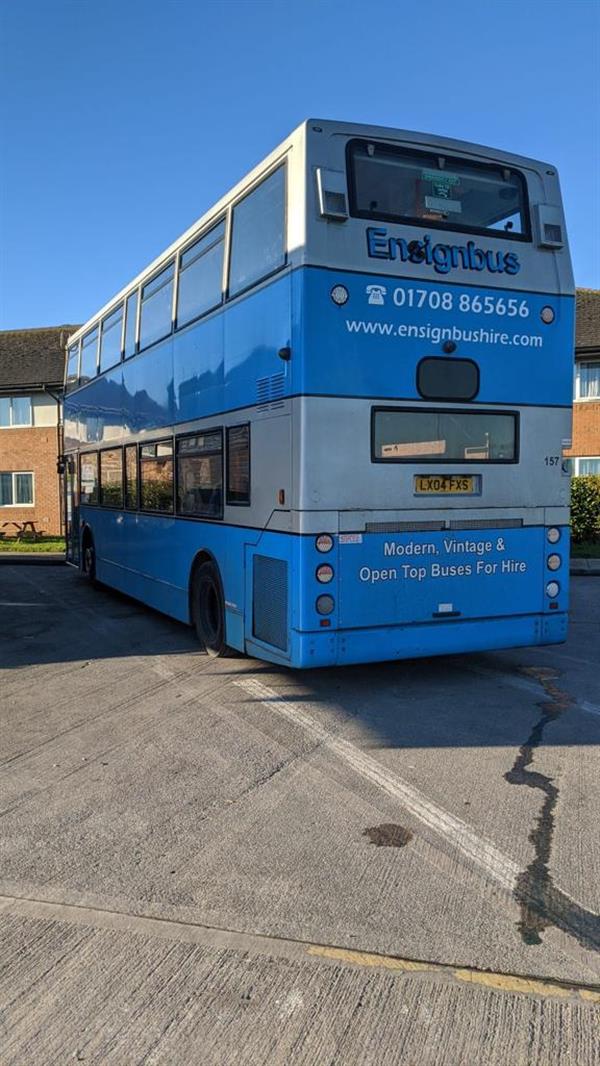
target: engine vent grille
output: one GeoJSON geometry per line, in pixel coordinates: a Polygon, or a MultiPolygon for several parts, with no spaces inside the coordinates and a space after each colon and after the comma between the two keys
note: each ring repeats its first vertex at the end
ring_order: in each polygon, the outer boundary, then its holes
{"type": "Polygon", "coordinates": [[[253,634],[260,640],[284,651],[287,651],[288,576],[288,565],[286,561],[256,554],[253,559],[253,634]]]}
{"type": "Polygon", "coordinates": [[[285,394],[285,372],[280,372],[269,377],[264,377],[257,379],[257,393],[258,411],[263,411],[280,409],[284,406],[285,394]]]}
{"type": "Polygon", "coordinates": [[[365,522],[365,532],[378,533],[389,533],[439,531],[446,529],[456,530],[481,529],[493,529],[519,528],[523,527],[523,519],[472,519],[427,521],[383,522],[365,522]]]}
{"type": "Polygon", "coordinates": [[[407,532],[430,531],[438,531],[444,529],[445,525],[443,521],[427,521],[423,522],[409,521],[404,522],[367,522],[365,525],[365,532],[379,532],[386,533],[407,532]]]}
{"type": "Polygon", "coordinates": [[[447,526],[451,529],[459,530],[472,529],[507,528],[519,528],[523,526],[523,519],[476,519],[474,520],[450,520],[447,526]]]}

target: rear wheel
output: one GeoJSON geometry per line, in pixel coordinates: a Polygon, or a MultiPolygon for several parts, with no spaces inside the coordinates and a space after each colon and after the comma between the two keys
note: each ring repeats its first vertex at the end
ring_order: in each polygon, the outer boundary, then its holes
{"type": "Polygon", "coordinates": [[[93,586],[96,582],[96,563],[94,543],[93,538],[90,532],[86,529],[82,543],[82,572],[93,586]]]}
{"type": "Polygon", "coordinates": [[[216,657],[226,655],[229,651],[225,641],[225,623],[223,597],[218,569],[214,563],[207,561],[199,565],[195,572],[192,583],[192,620],[199,640],[209,655],[216,657]]]}

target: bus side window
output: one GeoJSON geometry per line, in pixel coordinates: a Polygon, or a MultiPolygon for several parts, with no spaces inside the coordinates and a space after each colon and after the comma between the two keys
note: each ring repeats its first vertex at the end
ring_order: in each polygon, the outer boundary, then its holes
{"type": "Polygon", "coordinates": [[[285,265],[285,167],[281,166],[235,206],[233,210],[231,257],[229,276],[229,296],[235,296],[285,265]]]}
{"type": "Polygon", "coordinates": [[[112,449],[107,449],[100,452],[100,502],[102,506],[121,508],[123,504],[123,450],[119,447],[112,449]]]}
{"type": "Polygon", "coordinates": [[[228,427],[226,432],[227,442],[227,474],[226,501],[228,505],[250,505],[250,424],[228,427]]]}
{"type": "Polygon", "coordinates": [[[126,316],[124,346],[124,356],[126,359],[136,353],[136,325],[137,311],[138,291],[136,290],[128,296],[126,303],[126,316]]]}
{"type": "Polygon", "coordinates": [[[80,454],[80,500],[81,504],[97,504],[99,501],[98,466],[98,452],[80,454]]]}
{"type": "Polygon", "coordinates": [[[115,366],[121,359],[121,341],[123,318],[123,303],[114,311],[103,320],[101,325],[100,342],[100,373],[115,366]]]}
{"type": "Polygon", "coordinates": [[[147,444],[141,444],[140,449],[140,510],[173,513],[173,448],[172,439],[147,444]]]}
{"type": "Polygon", "coordinates": [[[134,444],[125,446],[125,507],[129,510],[136,510],[138,506],[138,479],[137,456],[137,445],[134,444]]]}
{"type": "Polygon", "coordinates": [[[177,439],[177,512],[184,515],[223,518],[223,435],[221,429],[215,429],[177,439]]]}
{"type": "Polygon", "coordinates": [[[93,379],[97,373],[98,344],[99,330],[98,325],[92,330],[83,336],[81,349],[80,372],[80,384],[84,384],[93,379]]]}
{"type": "Polygon", "coordinates": [[[141,308],[139,346],[140,350],[147,347],[171,333],[172,325],[172,307],[175,263],[171,263],[142,287],[141,294],[141,308]]]}
{"type": "Polygon", "coordinates": [[[177,304],[177,316],[176,323],[178,328],[207,312],[222,302],[222,279],[225,223],[222,221],[182,253],[180,259],[177,304]]]}
{"type": "Polygon", "coordinates": [[[66,380],[66,392],[68,393],[77,387],[79,378],[79,342],[69,348],[68,356],[66,380]]]}

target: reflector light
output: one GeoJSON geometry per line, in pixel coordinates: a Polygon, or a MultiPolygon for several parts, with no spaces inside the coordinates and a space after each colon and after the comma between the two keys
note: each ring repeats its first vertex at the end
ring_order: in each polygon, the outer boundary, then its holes
{"type": "Polygon", "coordinates": [[[323,564],[316,568],[316,577],[319,582],[325,584],[331,582],[334,576],[334,572],[333,567],[328,564],[323,564]]]}
{"type": "Polygon", "coordinates": [[[326,553],[332,550],[334,542],[332,536],[328,534],[319,534],[316,539],[316,547],[319,552],[326,553]]]}
{"type": "Polygon", "coordinates": [[[540,317],[542,321],[546,324],[550,324],[554,322],[555,317],[555,313],[552,307],[546,305],[541,311],[540,317]]]}
{"type": "Polygon", "coordinates": [[[329,595],[320,595],[316,601],[316,610],[321,615],[328,615],[332,613],[334,609],[334,599],[329,595]]]}
{"type": "Polygon", "coordinates": [[[338,284],[333,287],[330,294],[332,300],[337,306],[342,306],[349,300],[349,293],[347,289],[344,285],[338,284]]]}
{"type": "Polygon", "coordinates": [[[550,581],[546,586],[546,593],[549,598],[553,599],[557,597],[560,591],[560,587],[559,583],[555,581],[550,581]]]}
{"type": "Polygon", "coordinates": [[[547,530],[547,540],[552,544],[557,543],[560,539],[561,533],[559,528],[552,527],[547,530]]]}
{"type": "Polygon", "coordinates": [[[559,569],[561,565],[561,557],[557,554],[553,554],[548,556],[547,561],[547,566],[551,571],[555,571],[559,569]]]}

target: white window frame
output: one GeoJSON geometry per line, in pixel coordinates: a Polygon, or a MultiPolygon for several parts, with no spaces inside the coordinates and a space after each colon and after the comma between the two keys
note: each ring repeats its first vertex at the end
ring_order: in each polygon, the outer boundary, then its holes
{"type": "Polygon", "coordinates": [[[12,474],[12,489],[13,501],[16,496],[16,485],[15,478],[19,475],[27,475],[31,477],[32,493],[32,503],[16,503],[6,504],[0,503],[0,510],[9,509],[35,508],[35,473],[32,471],[25,471],[21,470],[15,471],[8,471],[0,470],[0,474],[12,474]]]}
{"type": "Polygon", "coordinates": [[[575,367],[574,396],[574,402],[586,403],[591,402],[600,403],[600,393],[596,396],[581,396],[580,391],[580,372],[582,364],[597,364],[599,371],[599,379],[600,377],[600,356],[595,355],[588,358],[577,359],[575,367]]]}
{"type": "MultiPolygon", "coordinates": [[[[584,456],[574,457],[571,461],[573,465],[572,468],[572,476],[589,476],[580,474],[580,463],[591,460],[597,461],[600,465],[600,456],[593,456],[584,456]]],[[[600,469],[598,473],[600,474],[600,469]]]]}
{"type": "Polygon", "coordinates": [[[24,394],[23,395],[5,396],[1,398],[9,400],[9,416],[10,420],[9,425],[0,425],[0,430],[5,429],[18,429],[31,428],[33,425],[33,404],[31,396],[24,394]],[[21,423],[13,423],[13,402],[18,399],[28,399],[30,416],[29,422],[21,423]]]}

